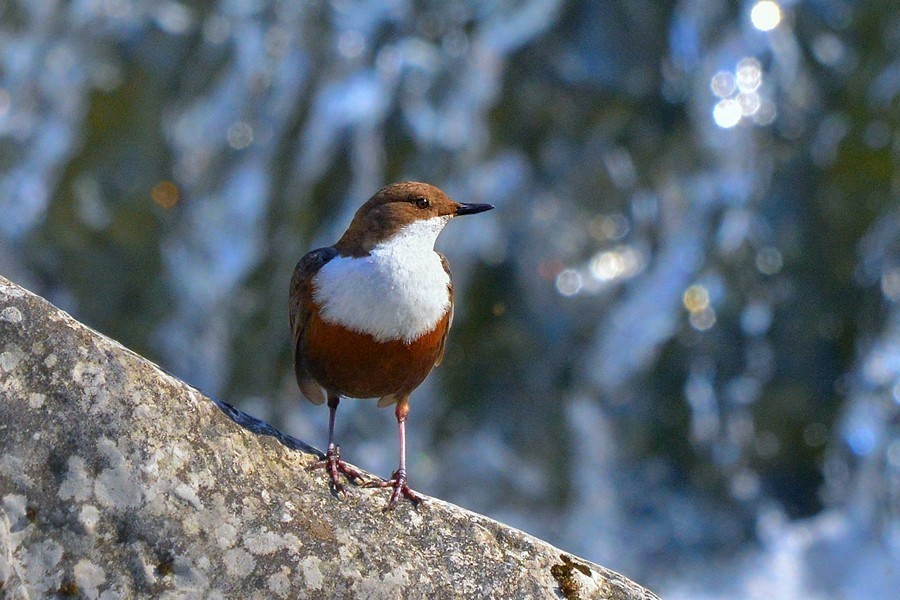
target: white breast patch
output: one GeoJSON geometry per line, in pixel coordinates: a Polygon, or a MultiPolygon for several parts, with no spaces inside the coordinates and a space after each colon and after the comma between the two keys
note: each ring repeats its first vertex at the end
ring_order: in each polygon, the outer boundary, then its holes
{"type": "Polygon", "coordinates": [[[336,257],[324,265],[313,279],[314,290],[313,299],[319,307],[321,317],[326,321],[341,325],[357,332],[370,334],[379,342],[401,339],[408,343],[433,330],[450,306],[449,289],[450,279],[433,247],[436,238],[450,217],[436,217],[431,219],[418,221],[406,226],[393,236],[375,247],[368,256],[358,258],[336,257]]]}

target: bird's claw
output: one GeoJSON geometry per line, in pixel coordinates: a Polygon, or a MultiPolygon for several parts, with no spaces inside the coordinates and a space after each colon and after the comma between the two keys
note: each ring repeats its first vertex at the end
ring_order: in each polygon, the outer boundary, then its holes
{"type": "Polygon", "coordinates": [[[388,512],[395,507],[401,495],[410,500],[415,508],[418,508],[419,504],[424,501],[424,497],[413,491],[409,486],[405,469],[399,469],[394,472],[389,480],[371,481],[364,483],[363,487],[371,488],[376,487],[381,488],[392,487],[393,491],[387,506],[383,512],[388,512]]]}
{"type": "Polygon", "coordinates": [[[337,494],[346,493],[345,487],[340,481],[341,472],[350,481],[355,484],[366,479],[365,474],[360,470],[347,463],[340,458],[340,451],[338,446],[331,444],[326,453],[325,458],[308,467],[309,471],[320,469],[325,469],[329,475],[332,487],[337,494]]]}

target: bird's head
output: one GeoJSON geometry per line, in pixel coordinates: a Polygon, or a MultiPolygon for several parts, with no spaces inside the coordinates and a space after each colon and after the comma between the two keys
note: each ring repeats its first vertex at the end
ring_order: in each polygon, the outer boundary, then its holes
{"type": "Polygon", "coordinates": [[[336,246],[343,255],[366,255],[377,245],[399,234],[421,236],[423,243],[430,243],[432,247],[435,239],[446,224],[454,217],[482,212],[493,209],[493,205],[460,203],[453,200],[437,187],[426,183],[407,181],[388,185],[380,190],[358,209],[347,231],[336,246]]]}

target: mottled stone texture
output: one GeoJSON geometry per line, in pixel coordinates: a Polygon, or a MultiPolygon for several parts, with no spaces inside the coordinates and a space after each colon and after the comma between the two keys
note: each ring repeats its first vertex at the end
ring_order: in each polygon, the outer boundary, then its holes
{"type": "Polygon", "coordinates": [[[308,446],[207,397],[85,325],[0,276],[0,597],[167,598],[656,598],[652,593],[611,571],[568,554],[519,531],[433,498],[416,511],[405,501],[393,513],[383,514],[387,492],[351,487],[348,497],[338,500],[330,492],[323,473],[304,470],[317,458],[308,446]]]}

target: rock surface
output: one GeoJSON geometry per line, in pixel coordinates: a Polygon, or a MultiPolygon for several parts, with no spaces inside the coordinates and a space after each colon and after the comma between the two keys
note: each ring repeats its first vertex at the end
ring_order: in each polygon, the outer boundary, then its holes
{"type": "Polygon", "coordinates": [[[157,598],[657,598],[653,594],[618,574],[564,552],[529,535],[434,498],[416,510],[406,502],[385,515],[386,491],[352,487],[346,497],[335,499],[321,473],[304,470],[316,459],[316,450],[198,392],[117,343],[83,325],[39,297],[0,277],[0,597],[157,598]]]}

